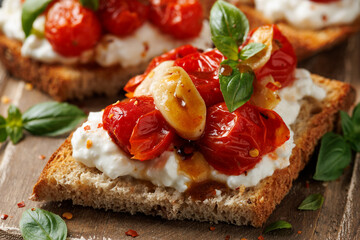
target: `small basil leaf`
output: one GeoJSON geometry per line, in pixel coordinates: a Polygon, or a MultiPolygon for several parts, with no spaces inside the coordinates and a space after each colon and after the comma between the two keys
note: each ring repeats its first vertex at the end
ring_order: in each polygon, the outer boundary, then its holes
{"type": "Polygon", "coordinates": [[[26,0],[23,5],[22,10],[22,14],[21,19],[22,23],[22,27],[26,37],[30,35],[32,28],[34,22],[39,15],[43,13],[49,4],[53,0],[26,0]]]}
{"type": "Polygon", "coordinates": [[[318,210],[322,205],[324,201],[324,197],[320,194],[313,194],[309,196],[300,204],[301,205],[297,208],[300,210],[318,210]]]}
{"type": "Polygon", "coordinates": [[[98,10],[99,6],[99,0],[80,0],[81,5],[83,5],[83,6],[91,9],[95,11],[98,10]]]}
{"type": "Polygon", "coordinates": [[[248,44],[241,50],[240,55],[240,59],[242,60],[246,60],[250,58],[258,53],[263,50],[266,46],[266,45],[261,43],[257,43],[253,42],[255,43],[250,43],[248,44]]]}
{"type": "Polygon", "coordinates": [[[360,134],[356,133],[354,123],[347,113],[343,111],[340,111],[341,121],[342,128],[344,137],[350,144],[353,149],[358,152],[360,151],[360,134]]]}
{"type": "Polygon", "coordinates": [[[32,134],[36,135],[51,136],[57,136],[67,132],[71,130],[77,126],[80,122],[86,118],[86,114],[76,106],[67,103],[49,102],[45,102],[36,105],[29,109],[23,114],[23,118],[24,128],[32,134]]]}
{"type": "Polygon", "coordinates": [[[23,129],[22,116],[20,111],[16,106],[12,105],[8,108],[8,116],[6,120],[6,130],[7,134],[10,138],[13,143],[15,144],[20,141],[23,135],[23,129]]]}
{"type": "Polygon", "coordinates": [[[218,0],[213,6],[210,13],[210,24],[211,32],[212,36],[224,36],[231,37],[236,43],[239,46],[244,42],[247,36],[249,29],[249,23],[246,17],[238,8],[231,4],[223,1],[218,0]]]}
{"type": "Polygon", "coordinates": [[[6,122],[5,118],[0,115],[0,142],[4,142],[7,138],[8,134],[7,136],[6,126],[6,122]]]}
{"type": "Polygon", "coordinates": [[[354,108],[352,116],[352,120],[358,133],[360,133],[360,103],[354,108]]]}
{"type": "Polygon", "coordinates": [[[344,169],[350,164],[351,160],[351,149],[349,145],[342,136],[336,134],[331,132],[324,134],[321,143],[320,150],[317,164],[315,174],[313,178],[320,181],[328,181],[335,180],[341,176],[344,169]]]}
{"type": "Polygon", "coordinates": [[[293,226],[289,223],[285,221],[281,220],[277,221],[269,225],[265,228],[264,233],[268,233],[268,232],[280,229],[291,229],[292,227],[293,226]]]}
{"type": "Polygon", "coordinates": [[[63,219],[59,216],[50,212],[40,209],[27,209],[22,215],[20,222],[20,228],[22,236],[25,240],[31,240],[35,239],[40,240],[65,240],[67,236],[67,228],[65,223],[63,219]]]}
{"type": "Polygon", "coordinates": [[[223,55],[229,59],[234,60],[238,60],[238,47],[236,43],[231,37],[223,36],[215,36],[211,38],[215,46],[223,55]]]}
{"type": "Polygon", "coordinates": [[[239,67],[239,62],[231,60],[224,60],[221,64],[219,78],[220,84],[220,88],[226,104],[228,108],[229,112],[232,112],[247,102],[250,98],[253,92],[253,81],[255,76],[250,68],[246,69],[250,71],[240,72],[239,67]],[[224,75],[221,71],[224,66],[227,67],[231,67],[232,71],[231,74],[224,75]]]}

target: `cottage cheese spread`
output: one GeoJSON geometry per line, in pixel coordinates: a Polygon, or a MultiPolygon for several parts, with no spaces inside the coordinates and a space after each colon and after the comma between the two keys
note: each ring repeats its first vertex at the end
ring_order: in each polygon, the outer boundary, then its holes
{"type": "Polygon", "coordinates": [[[295,27],[305,29],[319,29],[330,26],[344,24],[351,24],[356,18],[360,16],[360,0],[342,0],[337,2],[327,3],[318,3],[307,0],[255,0],[256,9],[263,13],[268,18],[274,22],[284,20],[295,27]]]}
{"type": "MultiPolygon", "coordinates": [[[[64,57],[54,51],[46,38],[40,37],[32,34],[26,39],[22,29],[21,18],[21,4],[20,0],[4,0],[2,8],[0,8],[0,29],[7,37],[24,42],[21,51],[23,56],[32,58],[47,63],[59,63],[66,64],[85,63],[95,61],[100,65],[105,67],[119,64],[123,67],[137,66],[142,63],[147,62],[153,58],[169,50],[185,44],[191,44],[197,48],[204,49],[212,47],[210,28],[207,20],[204,20],[202,30],[197,38],[186,40],[177,40],[166,34],[162,33],[159,29],[148,22],[144,24],[131,35],[123,38],[108,34],[104,35],[100,41],[94,49],[86,51],[80,57],[64,57]]],[[[39,32],[44,33],[45,17],[40,15],[34,23],[33,27],[39,32]]]]}
{"type": "MultiPolygon", "coordinates": [[[[154,160],[144,161],[131,160],[126,154],[119,149],[102,127],[98,128],[98,124],[102,122],[102,112],[96,112],[89,115],[88,121],[75,131],[72,138],[73,156],[76,160],[81,162],[89,167],[95,167],[109,177],[113,179],[120,176],[131,176],[135,178],[151,181],[154,185],[170,187],[174,188],[180,192],[184,192],[188,187],[186,183],[190,182],[190,177],[184,173],[178,171],[179,167],[178,159],[173,152],[167,151],[154,160]],[[88,140],[92,141],[92,147],[87,149],[86,145],[88,140]],[[90,130],[85,131],[84,127],[90,125],[90,130]]],[[[230,188],[234,189],[242,185],[246,187],[254,186],[260,182],[260,180],[272,175],[276,169],[281,169],[288,166],[291,153],[295,145],[293,141],[293,132],[291,131],[290,139],[272,153],[265,155],[259,163],[245,175],[233,176],[222,174],[213,169],[211,172],[210,177],[214,180],[225,183],[230,188]],[[272,158],[277,155],[276,161],[272,158]]],[[[300,100],[305,96],[311,96],[321,101],[326,95],[325,90],[314,84],[308,71],[299,68],[296,72],[296,79],[292,85],[280,90],[281,102],[274,110],[282,117],[285,123],[289,126],[295,121],[300,109],[300,100]]]]}

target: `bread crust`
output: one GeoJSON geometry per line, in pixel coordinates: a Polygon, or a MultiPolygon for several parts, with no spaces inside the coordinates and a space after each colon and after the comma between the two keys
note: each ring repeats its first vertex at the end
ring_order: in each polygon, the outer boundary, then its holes
{"type": "MultiPolygon", "coordinates": [[[[351,24],[347,25],[335,26],[327,27],[320,30],[310,30],[298,29],[286,23],[282,22],[276,23],[283,34],[286,36],[293,46],[297,56],[300,61],[317,53],[330,48],[343,41],[353,34],[360,30],[360,17],[351,24]]],[[[252,1],[235,0],[230,1],[237,6],[247,17],[249,21],[251,30],[252,29],[268,24],[273,24],[273,22],[268,19],[260,12],[255,9],[253,3],[248,3],[252,1]]]]}
{"type": "Polygon", "coordinates": [[[22,43],[16,40],[10,39],[0,32],[0,60],[11,75],[30,83],[56,100],[61,101],[76,99],[82,99],[96,94],[103,95],[113,96],[117,94],[131,77],[142,72],[146,67],[148,62],[142,64],[138,66],[123,68],[119,65],[108,67],[102,67],[96,64],[76,65],[55,64],[43,63],[21,55],[21,49],[22,43]]]}
{"type": "Polygon", "coordinates": [[[150,182],[134,179],[130,177],[120,177],[113,180],[107,177],[101,172],[94,168],[89,168],[73,159],[72,156],[71,135],[50,158],[33,190],[32,201],[55,201],[72,200],[74,204],[128,212],[132,214],[140,212],[150,215],[157,215],[167,219],[192,219],[192,220],[217,222],[221,221],[238,225],[251,225],[257,227],[262,226],[275,208],[289,191],[292,185],[292,181],[298,177],[299,172],[303,169],[321,136],[332,129],[339,110],[349,108],[355,100],[355,91],[350,85],[336,81],[332,81],[316,75],[312,75],[314,82],[325,89],[327,93],[326,100],[317,103],[314,99],[305,98],[297,120],[292,126],[295,131],[294,141],[296,145],[290,158],[290,164],[287,168],[275,171],[273,175],[262,180],[259,184],[244,191],[233,190],[203,201],[195,201],[185,194],[170,188],[153,186],[150,182]]]}

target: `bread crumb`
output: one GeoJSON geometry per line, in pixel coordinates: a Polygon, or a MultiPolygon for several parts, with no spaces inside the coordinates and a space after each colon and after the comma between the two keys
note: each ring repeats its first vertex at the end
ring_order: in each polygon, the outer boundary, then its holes
{"type": "Polygon", "coordinates": [[[137,232],[131,229],[130,229],[126,232],[124,233],[128,236],[130,236],[134,238],[138,236],[139,236],[137,232]]]}
{"type": "Polygon", "coordinates": [[[209,231],[214,231],[215,229],[214,225],[213,227],[212,225],[209,229],[211,230],[209,231]]]}
{"type": "Polygon", "coordinates": [[[264,197],[262,196],[259,201],[261,203],[265,202],[264,201],[264,197]]]}
{"type": "Polygon", "coordinates": [[[39,158],[41,160],[45,160],[46,158],[46,156],[44,155],[39,155],[38,159],[39,158]]]}
{"type": "Polygon", "coordinates": [[[64,219],[71,220],[73,218],[73,214],[69,212],[66,212],[62,214],[62,216],[64,219]]]}
{"type": "Polygon", "coordinates": [[[7,104],[10,103],[11,99],[8,97],[4,95],[3,97],[2,95],[1,101],[3,104],[7,104]]]}
{"type": "Polygon", "coordinates": [[[29,91],[33,90],[33,85],[31,83],[27,83],[25,84],[25,88],[28,92],[29,91]]]}

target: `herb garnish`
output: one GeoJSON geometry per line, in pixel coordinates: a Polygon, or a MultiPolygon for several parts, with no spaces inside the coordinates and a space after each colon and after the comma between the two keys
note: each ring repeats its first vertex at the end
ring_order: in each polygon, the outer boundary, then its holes
{"type": "Polygon", "coordinates": [[[248,35],[249,25],[247,18],[238,8],[226,2],[219,0],[213,6],[210,13],[210,26],[212,35],[212,39],[217,49],[224,54],[227,59],[221,63],[219,72],[220,88],[229,111],[232,112],[247,102],[250,98],[253,92],[253,83],[255,76],[252,69],[248,66],[241,64],[241,60],[245,60],[255,55],[264,49],[266,45],[259,43],[251,43],[243,47],[241,51],[239,51],[239,47],[244,43],[248,35]],[[230,67],[232,71],[224,71],[224,69],[228,68],[230,67]]]}
{"type": "Polygon", "coordinates": [[[76,106],[67,103],[49,102],[45,102],[33,106],[22,114],[16,106],[12,105],[8,108],[8,116],[6,119],[0,115],[0,142],[5,141],[9,137],[14,144],[20,141],[23,136],[23,129],[34,135],[49,136],[57,136],[66,133],[74,128],[82,121],[86,118],[86,114],[76,106]]]}
{"type": "Polygon", "coordinates": [[[31,240],[35,239],[42,240],[65,240],[67,236],[67,227],[63,219],[59,216],[53,213],[49,212],[45,210],[32,208],[34,209],[29,209],[24,212],[20,221],[20,228],[22,236],[25,240],[31,240]]]}
{"type": "Polygon", "coordinates": [[[352,155],[351,149],[357,152],[360,152],[360,103],[354,108],[353,114],[351,118],[347,113],[342,111],[340,112],[341,120],[341,124],[343,132],[343,136],[332,132],[326,133],[323,137],[321,143],[318,160],[315,173],[313,179],[321,181],[328,181],[335,180],[341,176],[345,168],[349,165],[351,161],[352,155]]]}
{"type": "Polygon", "coordinates": [[[311,194],[302,202],[298,208],[300,210],[318,210],[322,205],[324,201],[324,197],[320,194],[311,194]]]}
{"type": "Polygon", "coordinates": [[[264,233],[268,233],[268,232],[280,229],[291,229],[292,227],[293,226],[289,223],[285,221],[281,220],[277,221],[273,223],[272,223],[265,228],[264,233]]]}
{"type": "MultiPolygon", "coordinates": [[[[22,8],[22,14],[21,18],[22,24],[22,28],[25,34],[25,37],[28,37],[32,32],[33,34],[32,27],[34,22],[38,16],[42,14],[53,0],[26,0],[23,5],[22,8]]],[[[99,5],[99,0],[80,0],[81,5],[82,5],[95,11],[98,9],[99,5]]]]}

